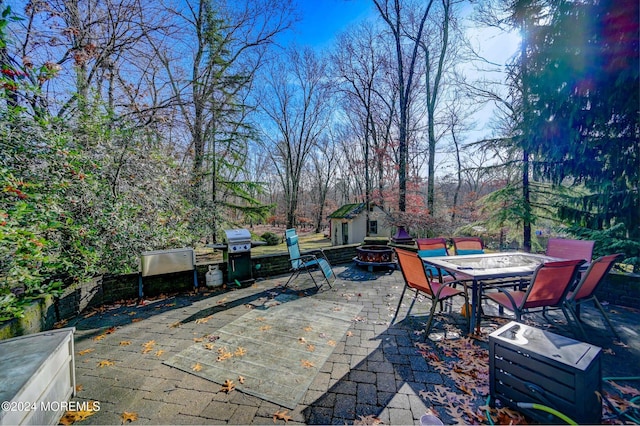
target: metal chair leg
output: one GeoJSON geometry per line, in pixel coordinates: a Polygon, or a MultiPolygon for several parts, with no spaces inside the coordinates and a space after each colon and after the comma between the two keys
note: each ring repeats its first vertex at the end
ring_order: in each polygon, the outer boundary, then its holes
{"type": "Polygon", "coordinates": [[[396,310],[392,319],[390,323],[390,325],[394,323],[398,315],[399,310],[401,306],[407,287],[406,284],[403,288],[403,290],[398,303],[396,310]]]}
{"type": "Polygon", "coordinates": [[[594,295],[593,297],[593,301],[596,306],[600,311],[605,321],[611,329],[614,335],[617,339],[621,339],[614,327],[599,301],[594,295]]]}

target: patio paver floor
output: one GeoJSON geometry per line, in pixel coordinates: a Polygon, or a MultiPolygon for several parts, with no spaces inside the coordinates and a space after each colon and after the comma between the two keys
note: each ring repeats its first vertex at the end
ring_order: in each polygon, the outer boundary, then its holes
{"type": "MultiPolygon", "coordinates": [[[[220,385],[164,364],[166,360],[243,315],[260,303],[278,296],[288,276],[258,281],[252,287],[200,294],[184,294],[140,306],[111,307],[89,317],[78,317],[67,325],[75,326],[76,380],[81,387],[74,401],[100,401],[100,410],[80,424],[120,424],[122,412],[137,413],[139,424],[274,424],[274,413],[286,410],[289,424],[351,424],[359,420],[376,418],[385,424],[419,424],[419,419],[431,407],[445,424],[457,423],[442,406],[434,405],[423,397],[425,391],[440,385],[456,388],[450,377],[435,370],[415,344],[425,340],[420,330],[428,311],[428,303],[416,302],[410,318],[404,318],[411,299],[407,294],[396,324],[389,325],[404,284],[400,271],[384,271],[368,272],[353,265],[335,267],[340,279],[332,290],[325,286],[317,293],[309,279],[301,275],[292,291],[320,300],[363,306],[344,338],[338,342],[295,409],[291,410],[239,391],[220,392],[220,385]]],[[[622,344],[614,344],[595,309],[585,305],[582,315],[587,324],[589,342],[604,348],[602,363],[603,376],[624,377],[640,375],[640,343],[638,310],[609,306],[610,316],[622,337],[622,344]]],[[[442,316],[450,326],[461,328],[466,324],[458,306],[453,306],[451,315],[442,316]]],[[[549,331],[573,337],[561,314],[551,312],[559,321],[549,331]]],[[[500,323],[482,323],[487,334],[500,323]]],[[[477,344],[486,349],[487,343],[478,339],[477,344]]],[[[441,323],[434,326],[435,332],[443,330],[441,323]]],[[[275,419],[278,424],[285,424],[284,420],[275,419]]]]}

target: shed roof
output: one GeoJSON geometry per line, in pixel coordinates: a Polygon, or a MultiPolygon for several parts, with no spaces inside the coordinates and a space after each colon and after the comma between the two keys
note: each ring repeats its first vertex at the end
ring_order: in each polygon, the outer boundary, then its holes
{"type": "Polygon", "coordinates": [[[365,203],[354,203],[352,204],[347,204],[342,206],[328,216],[328,218],[343,218],[350,219],[355,217],[365,209],[365,203]]]}

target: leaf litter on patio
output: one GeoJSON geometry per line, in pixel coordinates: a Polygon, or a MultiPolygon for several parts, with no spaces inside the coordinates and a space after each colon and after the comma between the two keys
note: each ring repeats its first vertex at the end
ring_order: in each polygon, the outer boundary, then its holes
{"type": "MultiPolygon", "coordinates": [[[[506,407],[491,407],[486,404],[489,393],[489,364],[488,349],[478,344],[478,341],[487,341],[488,332],[482,336],[460,337],[455,325],[444,324],[446,331],[441,339],[435,342],[415,342],[416,349],[433,369],[453,382],[455,387],[444,385],[433,385],[433,389],[420,391],[419,395],[431,404],[434,409],[442,409],[458,424],[485,424],[490,423],[486,415],[490,415],[492,424],[528,424],[526,418],[519,412],[506,407]]],[[[628,424],[624,421],[630,416],[635,419],[640,411],[638,400],[640,390],[627,384],[621,385],[612,380],[603,382],[603,387],[608,383],[616,392],[603,391],[603,424],[628,424]]]]}

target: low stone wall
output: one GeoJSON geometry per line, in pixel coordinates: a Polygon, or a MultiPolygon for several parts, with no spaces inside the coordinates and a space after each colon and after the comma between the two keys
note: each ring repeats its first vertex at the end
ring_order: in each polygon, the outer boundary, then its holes
{"type": "MultiPolygon", "coordinates": [[[[0,324],[0,340],[21,335],[29,334],[53,328],[55,323],[78,315],[88,308],[137,298],[139,291],[139,273],[113,276],[107,275],[68,287],[60,297],[56,298],[49,296],[34,303],[26,310],[25,317],[0,324]]],[[[143,278],[143,287],[145,296],[151,297],[179,292],[187,292],[194,289],[193,273],[190,271],[143,278]]],[[[290,270],[289,253],[269,255],[252,256],[253,277],[257,279],[289,274],[290,270]]],[[[357,244],[353,245],[330,247],[323,250],[329,261],[333,265],[351,262],[356,253],[357,244]]],[[[205,275],[211,263],[203,263],[196,266],[199,287],[205,287],[205,275]]],[[[226,263],[218,263],[219,268],[226,277],[226,263]]]]}
{"type": "Polygon", "coordinates": [[[24,317],[1,323],[0,326],[0,340],[2,340],[18,336],[36,333],[44,330],[48,330],[52,328],[56,321],[56,316],[53,308],[54,301],[52,296],[48,295],[35,301],[25,308],[24,317]]]}
{"type": "Polygon", "coordinates": [[[601,302],[605,301],[613,305],[624,306],[640,309],[640,275],[636,274],[623,274],[615,271],[609,273],[604,283],[596,290],[596,296],[601,302]]]}
{"type": "MultiPolygon", "coordinates": [[[[76,316],[88,308],[138,298],[139,278],[138,273],[132,274],[100,277],[68,287],[62,296],[55,299],[49,296],[36,302],[27,311],[24,318],[0,324],[0,339],[38,332],[44,330],[51,329],[56,322],[76,316]]],[[[611,304],[639,308],[640,304],[640,276],[611,272],[604,284],[598,289],[597,296],[600,300],[611,304]]],[[[192,271],[143,278],[145,296],[152,297],[179,292],[185,292],[194,290],[192,271]]],[[[252,256],[253,278],[258,279],[290,274],[290,265],[288,253],[252,256]]],[[[332,265],[350,263],[356,255],[358,244],[325,248],[323,251],[332,265]]],[[[208,270],[210,263],[196,265],[199,287],[205,287],[205,275],[208,270]]],[[[226,277],[226,263],[218,263],[219,268],[226,277]]]]}

